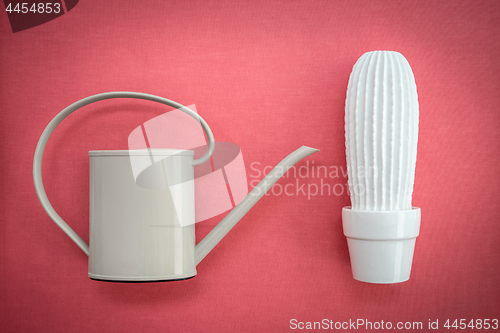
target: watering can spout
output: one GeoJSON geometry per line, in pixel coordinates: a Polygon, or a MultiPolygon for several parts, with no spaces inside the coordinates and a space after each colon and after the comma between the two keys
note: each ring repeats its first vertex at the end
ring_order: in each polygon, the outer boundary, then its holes
{"type": "Polygon", "coordinates": [[[261,182],[250,191],[246,197],[227,214],[224,218],[200,243],[196,245],[195,254],[195,265],[199,264],[205,257],[223,238],[242,218],[264,195],[291,167],[301,160],[314,153],[320,150],[306,146],[302,146],[287,156],[267,174],[261,182]]]}

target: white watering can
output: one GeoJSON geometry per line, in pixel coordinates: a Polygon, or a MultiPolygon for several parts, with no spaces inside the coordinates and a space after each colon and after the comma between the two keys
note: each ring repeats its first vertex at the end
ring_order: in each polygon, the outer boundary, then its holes
{"type": "Polygon", "coordinates": [[[196,275],[196,266],[277,181],[282,176],[298,161],[320,150],[303,146],[286,157],[272,170],[250,192],[199,244],[195,244],[195,223],[180,223],[181,219],[194,219],[194,181],[184,181],[194,178],[194,166],[206,162],[213,153],[215,145],[213,134],[207,123],[192,110],[168,99],[148,94],[132,92],[108,92],[87,97],[65,108],[50,122],[42,134],[36,148],[33,167],[34,184],[40,202],[50,217],[89,257],[89,277],[95,280],[128,282],[167,281],[189,279],[196,275]],[[148,100],[168,105],[181,110],[199,121],[208,138],[208,149],[201,158],[193,160],[193,151],[172,149],[104,151],[90,151],[90,221],[89,246],[56,212],[47,198],[42,181],[42,158],[47,141],[58,124],[71,113],[90,103],[112,98],[131,98],[148,100]],[[131,158],[148,159],[153,157],[162,160],[160,176],[154,172],[149,177],[148,182],[168,182],[166,189],[148,189],[138,185],[132,171],[131,158]],[[167,186],[176,182],[175,188],[167,186]]]}

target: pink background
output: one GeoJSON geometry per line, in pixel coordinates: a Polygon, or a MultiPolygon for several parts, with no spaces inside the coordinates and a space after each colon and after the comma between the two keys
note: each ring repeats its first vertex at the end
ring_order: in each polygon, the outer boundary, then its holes
{"type": "MultiPolygon", "coordinates": [[[[290,318],[302,321],[365,319],[372,321],[419,321],[457,319],[500,319],[500,205],[498,196],[500,187],[500,1],[423,2],[377,1],[81,1],[72,11],[46,24],[13,34],[5,13],[0,15],[1,190],[0,195],[0,327],[3,332],[157,331],[162,332],[273,332],[290,330],[290,318]],[[309,165],[345,166],[344,137],[344,104],[348,78],[355,61],[367,50],[393,49],[405,55],[413,69],[419,93],[420,127],[413,205],[422,208],[422,228],[416,247],[411,280],[398,285],[375,285],[357,282],[351,276],[347,244],[341,228],[341,208],[350,204],[348,195],[266,196],[198,267],[198,277],[182,282],[144,284],[119,284],[91,281],[87,276],[87,258],[44,213],[36,196],[31,175],[33,153],[40,134],[51,119],[66,106],[86,96],[106,91],[127,90],[156,94],[196,108],[211,126],[217,140],[240,144],[249,176],[255,175],[250,163],[261,162],[259,169],[272,164],[303,144],[322,150],[309,158],[309,165]]],[[[135,127],[165,111],[165,107],[145,101],[115,100],[93,104],[69,117],[58,128],[47,146],[43,172],[49,198],[59,213],[84,239],[88,241],[88,150],[127,148],[127,136],[135,127]]],[[[218,221],[219,217],[198,224],[199,239],[218,221]]],[[[347,183],[342,176],[323,180],[330,185],[347,183]]],[[[301,182],[319,184],[320,178],[297,179],[301,182]]],[[[296,179],[288,178],[278,184],[294,183],[296,179]]]]}

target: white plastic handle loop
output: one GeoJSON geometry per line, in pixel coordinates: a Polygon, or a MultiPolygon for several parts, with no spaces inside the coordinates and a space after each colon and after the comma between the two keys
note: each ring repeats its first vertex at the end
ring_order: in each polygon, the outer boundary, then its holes
{"type": "Polygon", "coordinates": [[[42,174],[42,162],[44,150],[50,136],[58,125],[70,114],[82,107],[95,102],[108,99],[121,98],[130,98],[147,100],[156,102],[170,106],[180,110],[199,121],[207,137],[208,143],[208,149],[202,157],[193,161],[192,165],[198,165],[208,161],[214,151],[215,145],[214,137],[210,128],[203,118],[190,109],[176,102],[157,96],[143,93],[133,92],[109,92],[94,95],[80,100],[67,107],[54,117],[44,130],[38,142],[35,152],[33,166],[33,176],[36,192],[41,203],[46,212],[51,218],[80,248],[85,254],[89,255],[89,245],[59,216],[52,206],[47,196],[43,185],[42,174]]]}

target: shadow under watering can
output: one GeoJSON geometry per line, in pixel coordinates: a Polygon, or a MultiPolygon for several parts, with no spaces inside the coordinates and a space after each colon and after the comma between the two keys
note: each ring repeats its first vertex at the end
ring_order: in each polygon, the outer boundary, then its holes
{"type": "Polygon", "coordinates": [[[320,150],[303,146],[288,155],[263,178],[213,229],[201,242],[195,245],[195,175],[194,166],[202,164],[210,159],[216,146],[212,132],[207,123],[196,113],[183,105],[158,96],[133,92],[110,92],[91,96],[74,103],[63,110],[50,122],[40,137],[34,156],[33,173],[35,188],[42,206],[51,218],[89,257],[89,267],[88,274],[91,279],[106,281],[137,282],[170,281],[187,279],[196,276],[196,266],[287,171],[300,160],[320,150]],[[94,102],[114,98],[127,98],[142,99],[161,103],[178,109],[198,120],[208,139],[207,151],[199,159],[194,159],[194,151],[177,149],[147,149],[90,151],[90,222],[89,245],[59,216],[50,203],[45,192],[42,180],[42,160],[45,147],[52,132],[65,117],[80,108],[94,102]],[[145,165],[138,173],[137,165],[145,165]]]}

